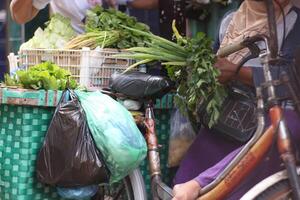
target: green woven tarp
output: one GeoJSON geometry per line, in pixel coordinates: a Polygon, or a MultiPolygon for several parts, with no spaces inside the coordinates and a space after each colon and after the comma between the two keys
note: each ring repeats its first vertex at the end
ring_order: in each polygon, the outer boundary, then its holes
{"type": "MultiPolygon", "coordinates": [[[[18,105],[14,105],[0,104],[0,200],[60,200],[54,188],[46,187],[36,181],[35,174],[35,166],[38,152],[42,144],[49,124],[53,115],[54,107],[45,107],[18,105]]],[[[161,150],[161,163],[163,175],[163,180],[167,183],[171,182],[172,173],[167,169],[167,160],[170,111],[167,109],[172,108],[173,100],[172,96],[167,95],[162,99],[157,101],[155,107],[155,113],[157,121],[157,130],[159,143],[163,146],[161,150]]],[[[144,161],[141,167],[143,175],[145,179],[148,194],[150,194],[150,177],[148,169],[148,162],[144,161]]],[[[42,106],[46,106],[53,105],[52,99],[59,99],[59,97],[50,99],[48,94],[45,102],[49,102],[42,106]]],[[[0,98],[2,103],[9,103],[3,101],[9,96],[5,95],[10,93],[5,93],[2,89],[0,98]]],[[[25,93],[20,96],[12,96],[15,98],[24,98],[25,93]]],[[[14,93],[21,94],[20,90],[14,93]]],[[[38,91],[44,93],[45,91],[38,91]]]]}
{"type": "Polygon", "coordinates": [[[53,188],[45,187],[39,183],[37,181],[35,177],[35,164],[38,152],[42,144],[44,137],[53,114],[54,108],[37,107],[27,106],[2,105],[0,107],[0,188],[0,200],[55,200],[60,199],[53,188]]]}

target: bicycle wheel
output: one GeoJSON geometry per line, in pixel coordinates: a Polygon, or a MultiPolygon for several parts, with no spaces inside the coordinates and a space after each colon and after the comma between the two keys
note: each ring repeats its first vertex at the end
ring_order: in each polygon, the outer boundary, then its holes
{"type": "Polygon", "coordinates": [[[292,200],[292,192],[291,188],[287,179],[281,181],[276,183],[267,189],[254,199],[257,200],[292,200]]]}
{"type": "MultiPolygon", "coordinates": [[[[259,183],[257,184],[253,187],[246,193],[244,195],[241,199],[242,200],[247,200],[251,199],[260,200],[293,200],[292,191],[289,183],[287,174],[286,169],[282,171],[278,172],[266,178],[259,183]]],[[[300,170],[299,166],[298,168],[297,166],[297,171],[299,177],[300,170]]]]}
{"type": "Polygon", "coordinates": [[[147,200],[147,198],[145,186],[143,178],[139,169],[135,169],[127,176],[119,182],[113,184],[109,186],[101,186],[99,191],[97,195],[92,199],[95,200],[147,200]]]}

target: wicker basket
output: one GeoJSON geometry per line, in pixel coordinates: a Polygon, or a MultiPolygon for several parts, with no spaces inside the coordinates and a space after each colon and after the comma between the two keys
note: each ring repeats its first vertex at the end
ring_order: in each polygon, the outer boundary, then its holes
{"type": "Polygon", "coordinates": [[[66,50],[42,49],[20,50],[18,57],[10,54],[9,57],[10,68],[11,72],[19,68],[27,68],[35,65],[40,63],[44,61],[50,61],[65,69],[70,71],[72,75],[81,85],[85,86],[90,89],[95,88],[101,88],[109,86],[109,80],[111,76],[114,72],[119,72],[123,71],[134,62],[130,59],[122,59],[112,57],[121,51],[114,49],[108,49],[90,50],[89,48],[85,48],[81,50],[66,50]]]}

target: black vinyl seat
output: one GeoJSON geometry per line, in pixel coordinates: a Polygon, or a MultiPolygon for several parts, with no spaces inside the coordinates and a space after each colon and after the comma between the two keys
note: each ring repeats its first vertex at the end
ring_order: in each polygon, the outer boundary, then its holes
{"type": "Polygon", "coordinates": [[[140,72],[128,72],[123,74],[117,73],[113,74],[110,81],[110,86],[111,90],[115,92],[120,93],[128,97],[135,99],[151,99],[160,98],[171,90],[174,86],[173,82],[169,78],[161,76],[156,76],[140,72]]]}

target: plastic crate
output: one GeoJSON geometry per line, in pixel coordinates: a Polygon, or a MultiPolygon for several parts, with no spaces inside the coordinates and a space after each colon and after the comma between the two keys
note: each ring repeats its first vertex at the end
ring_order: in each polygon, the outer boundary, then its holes
{"type": "Polygon", "coordinates": [[[101,88],[109,86],[109,80],[111,76],[114,72],[122,72],[132,64],[134,60],[128,59],[121,59],[112,57],[122,51],[115,49],[108,49],[90,50],[89,48],[85,48],[81,50],[66,50],[44,49],[20,50],[18,55],[16,57],[12,54],[8,55],[9,59],[11,72],[20,68],[28,68],[44,61],[48,61],[52,62],[65,69],[70,71],[72,75],[81,85],[85,86],[90,89],[95,88],[101,88]]]}

